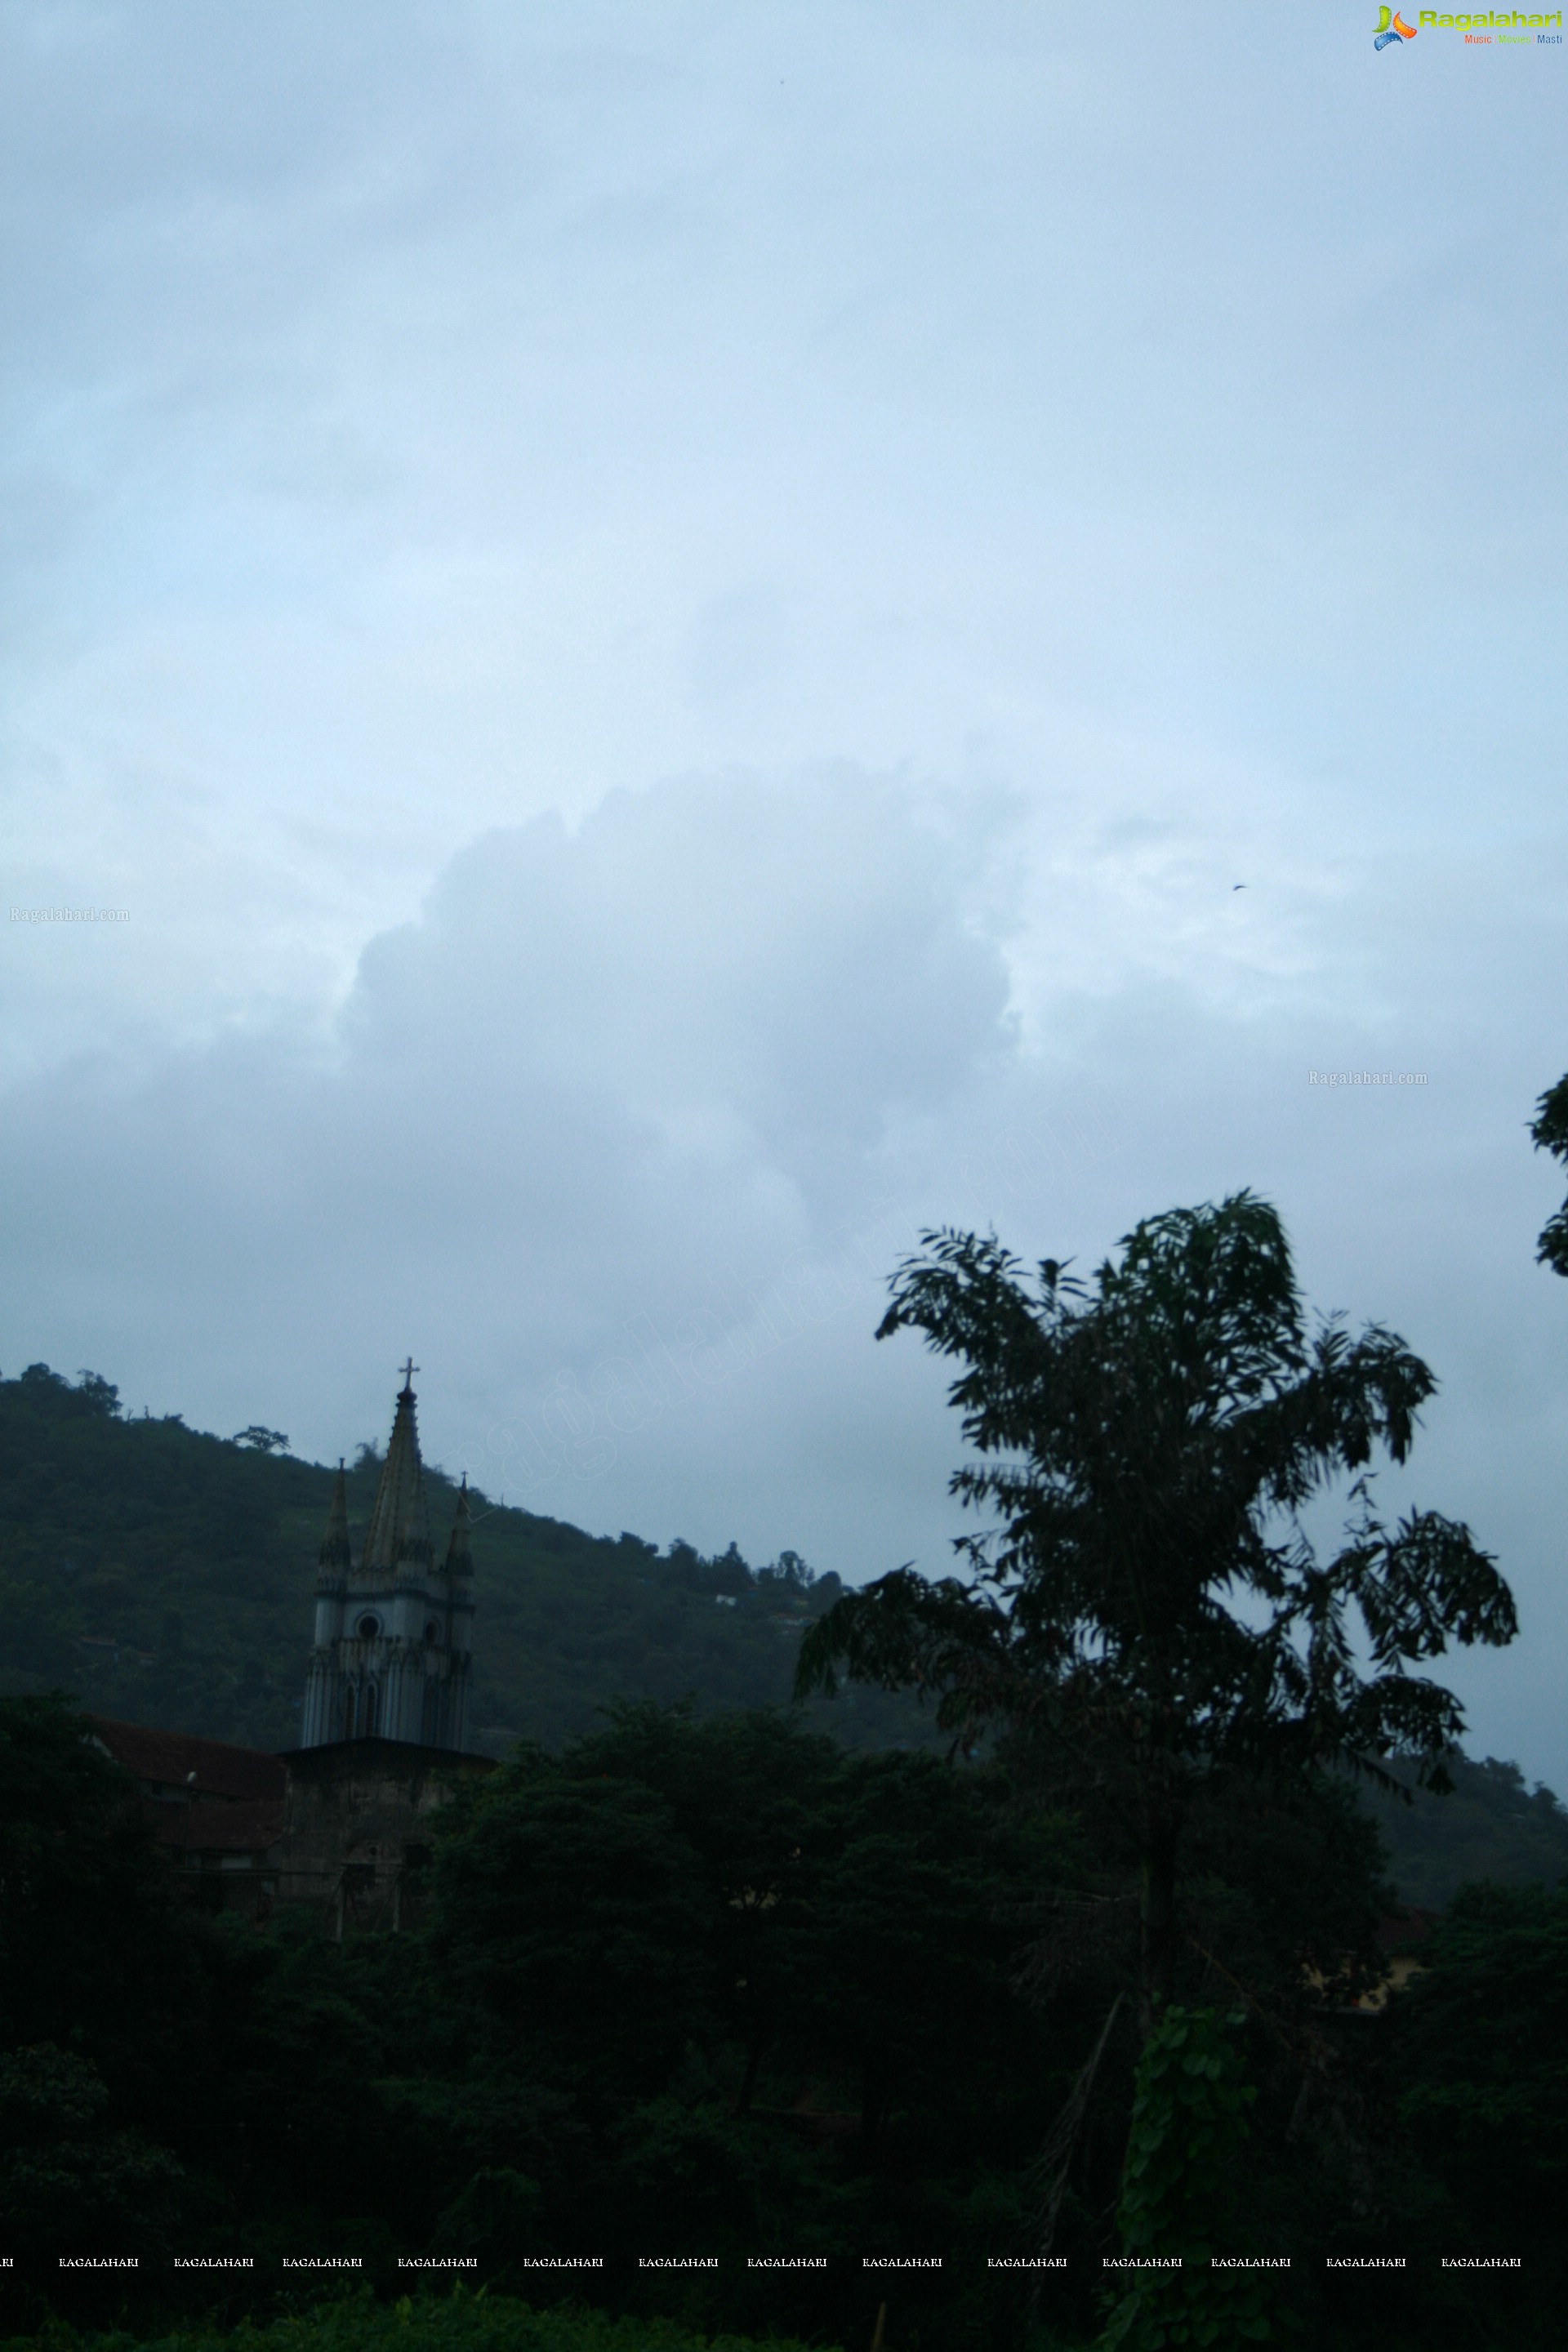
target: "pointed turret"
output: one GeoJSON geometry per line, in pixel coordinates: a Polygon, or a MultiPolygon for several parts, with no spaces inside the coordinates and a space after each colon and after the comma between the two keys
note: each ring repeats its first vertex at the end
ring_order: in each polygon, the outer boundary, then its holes
{"type": "Polygon", "coordinates": [[[352,1569],[348,1527],[346,1481],[341,1458],[321,1548],[316,1587],[315,1644],[308,1675],[301,1730],[302,1745],[319,1744],[335,1736],[331,1726],[332,1689],[331,1662],[333,1647],[342,1633],[346,1591],[352,1569]]]}
{"type": "Polygon", "coordinates": [[[444,1569],[447,1606],[446,1619],[450,1670],[443,1686],[433,1696],[432,1729],[426,1734],[440,1745],[460,1749],[466,1746],[474,1611],[470,1509],[465,1472],[462,1476],[444,1569]]]}
{"type": "Polygon", "coordinates": [[[327,1523],[319,1554],[321,1581],[335,1583],[348,1572],[351,1563],[347,1510],[346,1481],[343,1462],[340,1459],[327,1523]]]}
{"type": "Polygon", "coordinates": [[[412,1360],[405,1368],[405,1384],[398,1397],[387,1454],[382,1469],[362,1557],[360,1574],[389,1571],[419,1575],[429,1572],[433,1559],[416,1420],[416,1396],[411,1385],[412,1360]]]}
{"type": "Polygon", "coordinates": [[[461,1483],[445,1563],[445,1574],[451,1580],[470,1580],[473,1572],[471,1544],[471,1519],[465,1472],[461,1483]]]}
{"type": "Polygon", "coordinates": [[[320,1556],[315,1641],[309,1668],[301,1732],[301,1748],[366,1739],[461,1752],[466,1748],[472,1664],[473,1591],[470,1504],[464,1475],[442,1568],[434,1565],[409,1359],[360,1558],[350,1562],[346,1477],[341,1463],[320,1556]]]}

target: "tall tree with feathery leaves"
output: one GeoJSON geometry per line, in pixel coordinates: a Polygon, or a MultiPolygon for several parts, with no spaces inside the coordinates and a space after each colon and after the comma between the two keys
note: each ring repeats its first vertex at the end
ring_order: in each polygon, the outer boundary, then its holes
{"type": "Polygon", "coordinates": [[[1403,1464],[1435,1376],[1396,1335],[1373,1325],[1353,1339],[1337,1318],[1309,1327],[1280,1218],[1272,1205],[1247,1192],[1142,1222],[1087,1284],[1047,1259],[1032,1278],[994,1237],[934,1230],[894,1276],[879,1339],[910,1326],[964,1368],[949,1392],[979,1459],[956,1470],[952,1489],[997,1523],[959,1541],[972,1575],[929,1580],[906,1567],[841,1600],[802,1643],[797,1687],[802,1694],[847,1676],[926,1693],[960,1745],[995,1725],[1031,1727],[1100,1756],[1124,1790],[1141,1855],[1141,2008],[1145,2036],[1172,1994],[1180,1942],[1177,1907],[1183,1830],[1202,1789],[1226,1776],[1289,1778],[1336,1760],[1384,1779],[1378,1759],[1414,1752],[1426,1780],[1443,1785],[1443,1754],[1463,1729],[1458,1700],[1412,1667],[1458,1643],[1507,1643],[1517,1628],[1510,1590],[1466,1528],[1433,1512],[1415,1512],[1390,1528],[1374,1517],[1366,1473],[1376,1453],[1403,1464]],[[1353,1518],[1333,1557],[1321,1560],[1300,1523],[1303,1506],[1341,1473],[1351,1476],[1353,1518]]]}
{"type": "MultiPolygon", "coordinates": [[[[1545,1149],[1562,1162],[1568,1165],[1568,1074],[1540,1097],[1529,1131],[1537,1149],[1545,1149]]],[[[1548,1222],[1538,1238],[1537,1258],[1561,1275],[1568,1276],[1568,1201],[1548,1222]]]]}

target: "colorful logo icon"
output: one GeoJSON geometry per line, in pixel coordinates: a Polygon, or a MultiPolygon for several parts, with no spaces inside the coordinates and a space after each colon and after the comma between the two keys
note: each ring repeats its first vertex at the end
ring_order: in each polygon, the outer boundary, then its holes
{"type": "Polygon", "coordinates": [[[1380,10],[1380,20],[1374,38],[1374,50],[1381,50],[1391,45],[1411,40],[1416,37],[1416,28],[1408,25],[1397,12],[1387,5],[1381,5],[1380,10]]]}

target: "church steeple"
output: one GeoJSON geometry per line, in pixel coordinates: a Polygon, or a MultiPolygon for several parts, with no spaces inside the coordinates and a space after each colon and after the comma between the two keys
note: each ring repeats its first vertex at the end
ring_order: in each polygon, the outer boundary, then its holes
{"type": "Polygon", "coordinates": [[[437,1570],[434,1562],[417,1433],[412,1358],[406,1364],[360,1559],[351,1560],[345,1475],[340,1465],[319,1559],[315,1641],[309,1671],[301,1735],[302,1748],[366,1738],[461,1751],[465,1748],[471,1675],[472,1570],[469,1509],[465,1475],[444,1564],[437,1570]]]}
{"type": "Polygon", "coordinates": [[[433,1560],[416,1418],[416,1396],[411,1384],[414,1367],[411,1357],[405,1368],[404,1386],[397,1399],[391,1438],[381,1473],[365,1540],[360,1572],[428,1573],[433,1560]]]}

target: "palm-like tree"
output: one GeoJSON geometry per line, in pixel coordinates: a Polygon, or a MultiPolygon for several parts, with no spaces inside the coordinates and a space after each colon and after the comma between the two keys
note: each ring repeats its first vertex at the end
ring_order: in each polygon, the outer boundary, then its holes
{"type": "Polygon", "coordinates": [[[996,1523],[961,1542],[972,1575],[930,1581],[906,1567],[841,1600],[802,1643],[798,1689],[832,1688],[839,1673],[932,1696],[940,1723],[965,1746],[995,1723],[1039,1727],[1115,1760],[1127,1790],[1141,1862],[1141,1987],[1145,2033],[1173,1990],[1182,1830],[1204,1786],[1233,1773],[1289,1778],[1337,1759],[1376,1774],[1391,1751],[1416,1754],[1425,1778],[1441,1784],[1443,1754],[1463,1729],[1459,1702],[1411,1667],[1458,1643],[1506,1643],[1517,1628],[1509,1588],[1464,1526],[1417,1511],[1390,1529],[1374,1517],[1365,1474],[1376,1453],[1403,1463],[1435,1376],[1398,1337],[1375,1325],[1353,1338],[1336,1318],[1309,1328],[1279,1213],[1252,1194],[1143,1221],[1087,1284],[1047,1259],[1033,1279],[994,1237],[937,1230],[897,1273],[880,1338],[909,1325],[964,1367],[949,1391],[979,1458],[955,1472],[952,1488],[996,1523]],[[1335,1555],[1321,1561],[1299,1524],[1302,1506],[1340,1473],[1352,1478],[1353,1520],[1335,1555]]]}

